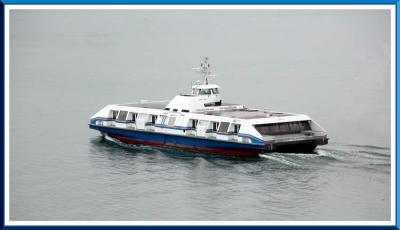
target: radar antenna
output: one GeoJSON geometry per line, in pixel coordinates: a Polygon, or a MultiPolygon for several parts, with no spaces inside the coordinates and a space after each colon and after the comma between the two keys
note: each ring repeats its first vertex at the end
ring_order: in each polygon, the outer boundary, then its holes
{"type": "Polygon", "coordinates": [[[209,57],[204,57],[200,65],[200,67],[195,68],[191,68],[197,71],[198,73],[202,74],[202,75],[204,79],[204,84],[208,85],[209,81],[209,80],[211,77],[215,77],[216,75],[211,74],[210,68],[210,64],[208,62],[209,57]]]}

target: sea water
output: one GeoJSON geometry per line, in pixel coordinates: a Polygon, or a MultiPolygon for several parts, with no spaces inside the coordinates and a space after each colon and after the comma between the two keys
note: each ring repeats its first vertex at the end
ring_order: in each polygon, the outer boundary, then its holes
{"type": "Polygon", "coordinates": [[[387,11],[150,11],[13,11],[10,15],[10,185],[10,220],[389,220],[391,203],[391,163],[390,82],[390,15],[387,11]],[[217,75],[213,82],[220,85],[224,102],[245,103],[248,107],[307,114],[327,130],[331,142],[309,154],[271,153],[256,159],[211,156],[175,150],[140,146],[124,146],[104,140],[99,133],[88,128],[89,118],[107,104],[170,99],[176,94],[188,92],[192,81],[201,78],[190,68],[198,66],[203,55],[209,55],[212,70],[217,75]]]}

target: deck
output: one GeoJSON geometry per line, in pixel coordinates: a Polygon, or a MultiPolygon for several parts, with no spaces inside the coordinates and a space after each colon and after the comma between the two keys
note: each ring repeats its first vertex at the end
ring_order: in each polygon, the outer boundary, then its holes
{"type": "MultiPolygon", "coordinates": [[[[205,107],[207,111],[193,112],[193,113],[209,115],[217,116],[234,118],[243,119],[256,119],[261,118],[274,117],[291,116],[292,114],[277,112],[265,111],[254,109],[249,109],[239,104],[229,103],[223,103],[219,106],[211,106],[205,107]]],[[[157,101],[155,102],[132,103],[126,104],[119,104],[119,106],[136,107],[154,109],[159,109],[163,110],[167,105],[170,101],[157,101]]]]}
{"type": "Polygon", "coordinates": [[[202,113],[202,114],[218,116],[219,116],[242,119],[254,119],[272,117],[276,117],[291,116],[291,114],[281,113],[271,112],[258,110],[252,109],[241,109],[239,110],[229,110],[217,111],[213,111],[202,113]]]}
{"type": "Polygon", "coordinates": [[[122,104],[117,105],[119,106],[136,107],[145,108],[155,109],[159,109],[163,110],[169,102],[170,101],[155,101],[153,102],[149,101],[151,102],[136,103],[122,104]]]}

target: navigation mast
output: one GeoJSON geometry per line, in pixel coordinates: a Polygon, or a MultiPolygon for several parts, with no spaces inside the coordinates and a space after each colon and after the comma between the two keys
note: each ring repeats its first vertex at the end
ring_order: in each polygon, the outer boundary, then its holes
{"type": "Polygon", "coordinates": [[[193,69],[197,71],[198,73],[202,74],[202,75],[204,79],[204,84],[208,86],[209,80],[211,77],[215,77],[217,75],[211,74],[210,68],[210,64],[208,62],[209,57],[204,57],[202,61],[201,62],[200,67],[192,68],[193,69]]]}

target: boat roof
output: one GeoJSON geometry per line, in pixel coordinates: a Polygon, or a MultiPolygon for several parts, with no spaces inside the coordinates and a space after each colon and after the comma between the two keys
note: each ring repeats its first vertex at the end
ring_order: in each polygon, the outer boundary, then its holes
{"type": "MultiPolygon", "coordinates": [[[[256,109],[250,109],[243,106],[239,104],[229,103],[223,103],[219,106],[215,106],[205,107],[209,110],[199,112],[195,111],[191,113],[200,114],[211,115],[216,116],[233,118],[244,119],[255,119],[273,117],[278,117],[291,116],[294,114],[286,113],[260,110],[256,109]]],[[[156,102],[130,103],[126,104],[120,104],[117,106],[123,106],[141,108],[157,109],[164,110],[169,101],[158,101],[156,102]]]]}
{"type": "Polygon", "coordinates": [[[194,85],[193,84],[192,89],[209,89],[216,88],[220,88],[218,85],[214,84],[201,84],[199,85],[194,85]]]}
{"type": "Polygon", "coordinates": [[[170,101],[155,101],[153,102],[144,102],[136,103],[120,104],[117,106],[137,107],[142,108],[156,109],[160,109],[163,110],[169,102],[170,101]]]}
{"type": "Polygon", "coordinates": [[[245,108],[245,109],[232,110],[214,111],[206,112],[202,114],[211,115],[225,117],[235,118],[242,119],[255,119],[272,117],[276,117],[291,116],[292,114],[277,112],[264,111],[260,110],[252,109],[245,108]]]}

